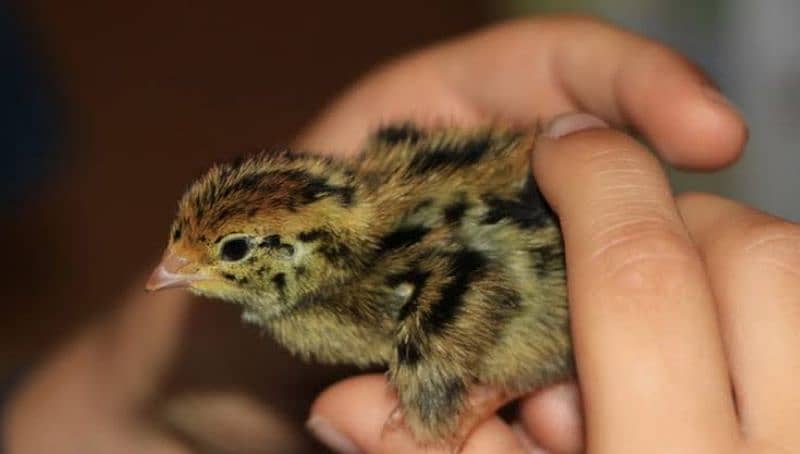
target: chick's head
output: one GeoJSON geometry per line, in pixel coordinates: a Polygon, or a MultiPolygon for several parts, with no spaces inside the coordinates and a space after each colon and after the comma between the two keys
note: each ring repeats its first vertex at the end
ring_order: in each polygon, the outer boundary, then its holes
{"type": "Polygon", "coordinates": [[[322,222],[344,205],[343,200],[351,196],[341,175],[321,172],[315,166],[316,161],[305,161],[287,154],[269,155],[262,154],[240,162],[216,166],[191,186],[181,200],[164,255],[147,284],[149,291],[177,287],[187,288],[195,293],[242,304],[265,318],[276,316],[296,304],[312,286],[316,260],[311,247],[296,240],[298,234],[316,223],[322,222]]]}

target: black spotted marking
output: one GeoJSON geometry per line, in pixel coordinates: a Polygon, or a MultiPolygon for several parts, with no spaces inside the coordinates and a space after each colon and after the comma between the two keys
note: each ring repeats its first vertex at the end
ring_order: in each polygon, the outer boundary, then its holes
{"type": "Polygon", "coordinates": [[[246,277],[239,277],[231,273],[222,273],[222,277],[227,280],[242,285],[248,284],[250,280],[246,277]]]}
{"type": "Polygon", "coordinates": [[[501,198],[491,195],[484,195],[483,200],[488,208],[481,220],[483,224],[492,225],[506,219],[524,229],[539,228],[548,224],[552,219],[552,215],[546,210],[539,206],[532,205],[518,200],[501,198]]]}
{"type": "Polygon", "coordinates": [[[444,216],[445,222],[449,224],[455,224],[459,223],[464,216],[469,206],[466,201],[460,200],[449,205],[445,207],[443,212],[444,216]]]}
{"type": "Polygon", "coordinates": [[[412,125],[408,123],[403,124],[392,125],[379,129],[375,135],[375,139],[380,142],[390,145],[396,145],[400,143],[416,143],[423,137],[423,133],[412,125]]]}
{"type": "Polygon", "coordinates": [[[546,202],[539,191],[532,174],[529,173],[521,190],[516,198],[503,198],[492,195],[484,195],[482,199],[488,208],[481,221],[484,224],[495,224],[506,219],[522,228],[529,229],[542,227],[554,221],[555,215],[550,207],[546,202]]]}
{"type": "Polygon", "coordinates": [[[275,249],[279,250],[282,254],[290,256],[294,255],[295,249],[293,245],[288,243],[282,243],[280,235],[274,234],[265,237],[259,245],[259,247],[271,249],[275,249]]]}
{"type": "Polygon", "coordinates": [[[286,277],[285,273],[277,273],[276,275],[272,277],[272,281],[275,286],[280,293],[284,293],[286,286],[286,277]]]}
{"type": "Polygon", "coordinates": [[[174,229],[171,236],[172,240],[172,242],[176,242],[177,241],[181,238],[182,234],[182,224],[184,223],[178,223],[174,229]]]}
{"type": "Polygon", "coordinates": [[[305,276],[307,272],[307,268],[305,266],[301,265],[294,268],[296,276],[300,277],[305,276]]]}
{"type": "Polygon", "coordinates": [[[422,359],[422,355],[418,347],[413,342],[402,340],[396,345],[396,351],[399,363],[408,366],[412,366],[418,363],[422,359]]]}
{"type": "Polygon", "coordinates": [[[542,195],[535,181],[533,174],[529,173],[519,194],[519,199],[523,202],[531,206],[544,211],[551,217],[555,217],[555,215],[551,208],[542,195]]]}
{"type": "Polygon", "coordinates": [[[312,230],[301,232],[298,236],[298,240],[307,243],[313,242],[321,239],[330,240],[332,237],[332,233],[326,230],[322,229],[312,229],[312,230]]]}
{"type": "Polygon", "coordinates": [[[462,310],[465,302],[464,297],[469,289],[470,283],[480,277],[485,270],[487,263],[486,257],[478,251],[466,249],[453,254],[451,261],[451,281],[443,287],[441,291],[440,299],[433,304],[430,310],[423,318],[423,324],[427,332],[435,334],[445,330],[458,317],[462,310]]]}
{"type": "Polygon", "coordinates": [[[298,234],[298,240],[305,243],[320,242],[317,251],[329,262],[336,265],[347,265],[352,263],[356,257],[354,253],[350,247],[344,243],[338,240],[332,232],[322,229],[314,229],[298,234]]]}
{"type": "Polygon", "coordinates": [[[259,247],[264,248],[278,248],[281,244],[281,239],[280,235],[274,234],[273,235],[269,235],[263,238],[263,239],[259,245],[259,247]]]}
{"type": "Polygon", "coordinates": [[[430,231],[430,229],[422,226],[403,226],[385,236],[379,241],[378,254],[382,255],[395,250],[413,245],[420,242],[430,231]]]}
{"type": "Polygon", "coordinates": [[[329,262],[335,264],[345,264],[353,257],[353,252],[346,244],[339,242],[332,232],[322,229],[313,229],[308,231],[302,232],[298,236],[298,240],[306,243],[317,242],[321,243],[316,250],[329,262]]]}
{"type": "Polygon", "coordinates": [[[294,204],[290,208],[297,208],[297,205],[306,205],[314,202],[329,196],[333,196],[337,197],[341,205],[346,207],[352,205],[355,189],[350,186],[337,186],[329,184],[325,179],[311,175],[306,172],[298,170],[283,171],[303,182],[295,196],[298,204],[294,204]]]}
{"type": "Polygon", "coordinates": [[[355,188],[350,186],[342,186],[334,188],[334,192],[339,198],[340,202],[343,206],[348,207],[352,205],[354,197],[355,188]]]}
{"type": "Polygon", "coordinates": [[[339,266],[352,264],[356,258],[351,248],[344,244],[339,242],[333,242],[331,243],[323,244],[317,249],[327,261],[331,263],[339,266]]]}
{"type": "Polygon", "coordinates": [[[497,197],[493,195],[485,195],[482,199],[488,208],[481,220],[482,223],[487,225],[496,224],[503,220],[507,219],[523,228],[529,228],[533,226],[537,223],[537,219],[536,212],[530,207],[518,200],[508,199],[497,197]]]}
{"type": "Polygon", "coordinates": [[[442,144],[426,150],[421,151],[413,157],[409,165],[409,169],[414,173],[419,174],[424,174],[447,167],[458,168],[469,166],[479,162],[486,154],[489,150],[492,142],[488,136],[484,136],[467,141],[468,142],[442,144]]]}

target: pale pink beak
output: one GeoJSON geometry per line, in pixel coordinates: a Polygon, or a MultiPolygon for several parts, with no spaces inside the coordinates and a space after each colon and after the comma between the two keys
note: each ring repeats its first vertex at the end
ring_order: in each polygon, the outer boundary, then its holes
{"type": "Polygon", "coordinates": [[[202,280],[203,276],[197,274],[179,272],[190,263],[190,260],[184,256],[173,252],[167,251],[159,264],[152,273],[145,286],[146,290],[151,291],[155,291],[170,288],[184,288],[189,286],[194,281],[202,280]]]}

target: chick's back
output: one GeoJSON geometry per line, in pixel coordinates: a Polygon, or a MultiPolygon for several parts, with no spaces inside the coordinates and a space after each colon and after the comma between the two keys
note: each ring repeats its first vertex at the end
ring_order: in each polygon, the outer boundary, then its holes
{"type": "MultiPolygon", "coordinates": [[[[555,216],[539,192],[531,172],[530,159],[536,132],[507,129],[494,126],[469,130],[449,128],[422,130],[409,123],[382,129],[376,133],[358,160],[356,171],[363,181],[374,186],[368,193],[376,209],[394,234],[403,237],[395,240],[418,248],[463,254],[467,250],[476,260],[462,264],[467,267],[483,267],[485,272],[476,274],[462,269],[448,269],[449,281],[439,284],[444,290],[461,278],[467,287],[455,307],[439,304],[429,310],[448,322],[449,340],[441,344],[442,349],[481,350],[480,364],[470,364],[478,382],[491,383],[520,393],[534,386],[558,380],[572,372],[562,239],[555,216]],[[468,345],[457,345],[460,337],[468,345]]],[[[386,254],[387,263],[377,265],[392,268],[391,254],[386,254]]],[[[446,301],[450,296],[441,291],[438,300],[446,301]]],[[[431,337],[420,334],[429,344],[435,342],[431,337]]]]}

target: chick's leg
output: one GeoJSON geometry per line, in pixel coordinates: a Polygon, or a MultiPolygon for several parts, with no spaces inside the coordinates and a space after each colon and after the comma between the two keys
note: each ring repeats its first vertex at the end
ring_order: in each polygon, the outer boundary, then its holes
{"type": "Polygon", "coordinates": [[[467,438],[478,425],[493,415],[504,405],[518,396],[500,388],[486,385],[468,384],[457,378],[442,379],[441,375],[433,371],[400,369],[392,376],[400,401],[399,405],[389,417],[384,428],[384,433],[399,429],[405,425],[419,443],[447,446],[451,452],[458,452],[467,438]]]}
{"type": "MultiPolygon", "coordinates": [[[[496,334],[516,308],[516,295],[493,264],[470,251],[458,251],[445,254],[431,254],[410,275],[416,276],[425,275],[426,279],[414,279],[417,285],[411,295],[416,299],[407,301],[395,338],[395,355],[390,364],[389,377],[398,394],[404,423],[418,441],[424,444],[444,444],[452,448],[460,446],[475,426],[491,414],[509,398],[503,390],[476,383],[476,378],[486,353],[497,340],[496,334]]],[[[396,423],[399,418],[395,415],[389,422],[389,427],[396,423]]]]}
{"type": "Polygon", "coordinates": [[[459,430],[461,423],[461,417],[465,412],[468,399],[468,382],[462,377],[458,377],[434,364],[419,364],[413,365],[403,364],[390,372],[390,378],[398,394],[399,406],[387,421],[387,430],[391,430],[403,425],[409,430],[417,441],[423,444],[460,444],[459,430]]]}

